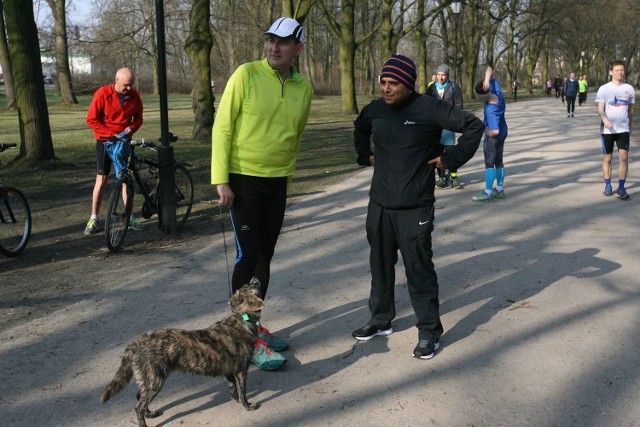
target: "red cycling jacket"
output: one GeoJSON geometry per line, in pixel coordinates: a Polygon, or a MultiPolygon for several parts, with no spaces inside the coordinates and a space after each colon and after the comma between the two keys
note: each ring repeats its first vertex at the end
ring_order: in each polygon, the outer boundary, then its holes
{"type": "Polygon", "coordinates": [[[143,106],[140,96],[137,91],[131,89],[129,94],[121,101],[120,96],[115,90],[113,84],[100,87],[95,93],[88,111],[86,120],[89,126],[93,129],[96,140],[106,141],[112,136],[120,133],[127,127],[131,127],[132,133],[138,130],[143,125],[143,106]]]}

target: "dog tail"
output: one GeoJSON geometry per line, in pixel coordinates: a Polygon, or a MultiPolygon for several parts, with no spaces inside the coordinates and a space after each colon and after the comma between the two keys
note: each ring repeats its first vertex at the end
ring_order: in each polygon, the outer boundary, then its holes
{"type": "Polygon", "coordinates": [[[111,382],[106,387],[100,399],[101,403],[103,404],[113,396],[125,388],[130,381],[133,375],[132,363],[133,353],[131,346],[128,346],[122,358],[121,364],[111,382]]]}

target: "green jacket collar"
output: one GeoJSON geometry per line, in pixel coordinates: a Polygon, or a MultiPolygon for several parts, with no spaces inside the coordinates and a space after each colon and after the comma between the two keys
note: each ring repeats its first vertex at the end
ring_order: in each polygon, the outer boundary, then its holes
{"type": "MultiPolygon", "coordinates": [[[[293,65],[291,67],[290,65],[291,78],[294,79],[298,79],[300,76],[293,65]]],[[[269,65],[267,57],[262,60],[263,65],[268,69],[273,71],[273,72],[277,74],[277,70],[269,65]]]]}

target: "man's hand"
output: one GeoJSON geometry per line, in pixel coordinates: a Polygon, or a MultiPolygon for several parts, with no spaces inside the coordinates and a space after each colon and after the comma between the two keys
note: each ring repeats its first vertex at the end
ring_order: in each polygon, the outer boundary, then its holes
{"type": "Polygon", "coordinates": [[[112,135],[109,139],[110,142],[116,142],[120,140],[128,139],[130,138],[125,138],[132,134],[133,130],[129,127],[128,127],[123,130],[123,131],[116,135],[112,135]]]}
{"type": "Polygon", "coordinates": [[[498,136],[500,132],[500,130],[498,129],[491,129],[487,127],[485,129],[486,134],[490,137],[494,138],[498,136]]]}
{"type": "Polygon", "coordinates": [[[234,194],[229,185],[227,184],[218,184],[216,187],[219,197],[219,204],[230,207],[232,206],[234,198],[234,194]]]}
{"type": "Polygon", "coordinates": [[[443,168],[444,166],[444,165],[441,160],[441,156],[440,156],[428,161],[428,164],[434,164],[436,168],[443,168]]]}

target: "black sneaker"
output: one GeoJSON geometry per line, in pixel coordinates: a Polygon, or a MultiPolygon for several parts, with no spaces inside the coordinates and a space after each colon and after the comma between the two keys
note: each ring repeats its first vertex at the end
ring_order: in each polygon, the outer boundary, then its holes
{"type": "Polygon", "coordinates": [[[373,325],[367,324],[360,328],[356,330],[352,333],[353,337],[361,341],[367,341],[377,336],[387,336],[394,332],[390,323],[389,323],[381,327],[378,327],[373,325]]]}
{"type": "Polygon", "coordinates": [[[434,357],[436,352],[440,346],[439,342],[434,343],[429,340],[420,340],[418,344],[415,348],[413,352],[413,357],[414,357],[426,360],[434,357]]]}

